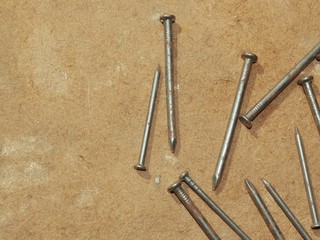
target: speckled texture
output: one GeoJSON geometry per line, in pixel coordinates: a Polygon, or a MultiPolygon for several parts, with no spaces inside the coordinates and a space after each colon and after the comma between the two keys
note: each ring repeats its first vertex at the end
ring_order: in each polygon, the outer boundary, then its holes
{"type": "MultiPolygon", "coordinates": [[[[320,140],[302,89],[293,82],[255,121],[251,131],[238,123],[231,153],[219,191],[211,192],[211,179],[229,115],[243,62],[240,56],[243,51],[252,51],[260,58],[253,68],[241,113],[247,111],[271,88],[320,40],[319,23],[319,0],[223,1],[172,1],[32,0],[28,1],[6,0],[0,5],[0,142],[1,150],[0,179],[0,239],[206,239],[204,234],[176,198],[165,190],[186,168],[198,184],[254,239],[271,239],[272,237],[245,189],[244,178],[248,178],[255,184],[287,239],[300,239],[299,235],[264,188],[260,178],[265,178],[275,187],[313,238],[320,237],[320,230],[310,230],[311,221],[293,133],[295,124],[299,127],[304,141],[317,200],[320,207],[320,161],[318,152],[320,140]],[[164,13],[175,14],[174,30],[176,50],[175,78],[178,136],[177,153],[171,154],[167,137],[164,75],[161,80],[150,141],[147,164],[149,172],[138,173],[132,168],[138,158],[154,70],[159,62],[164,70],[163,27],[158,17],[164,13]]],[[[236,235],[189,189],[185,189],[222,239],[237,239],[236,235]]],[[[314,61],[302,74],[314,74],[315,93],[319,97],[320,64],[314,61]]]]}

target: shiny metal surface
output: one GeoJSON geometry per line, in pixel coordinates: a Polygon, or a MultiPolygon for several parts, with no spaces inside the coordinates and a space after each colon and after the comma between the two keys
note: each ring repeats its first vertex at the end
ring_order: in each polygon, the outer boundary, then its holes
{"type": "Polygon", "coordinates": [[[145,163],[145,159],[147,150],[150,132],[152,121],[154,111],[155,107],[156,98],[158,90],[160,75],[161,70],[159,64],[156,70],[155,70],[152,88],[149,103],[148,113],[147,114],[145,128],[143,136],[138,163],[134,166],[135,169],[141,171],[146,171],[145,163]]]}
{"type": "Polygon", "coordinates": [[[254,185],[247,179],[246,178],[245,182],[248,192],[250,196],[264,220],[269,229],[273,236],[276,240],[281,240],[285,239],[281,231],[272,216],[262,199],[260,195],[254,185]]]}
{"type": "Polygon", "coordinates": [[[220,238],[215,232],[196,206],[184,190],[181,185],[181,180],[174,182],[171,186],[168,187],[168,192],[173,193],[175,194],[180,201],[192,216],[197,223],[204,232],[208,238],[208,239],[213,240],[220,240],[220,238]]]}
{"type": "Polygon", "coordinates": [[[225,134],[216,166],[213,176],[213,189],[215,190],[218,186],[221,180],[226,161],[227,161],[234,134],[238,119],[246,88],[248,80],[250,75],[252,64],[256,62],[258,58],[254,53],[244,52],[241,56],[244,61],[242,70],[238,86],[231,113],[229,117],[228,125],[225,134]]]}
{"type": "Polygon", "coordinates": [[[300,73],[315,59],[318,54],[320,54],[320,43],[318,43],[311,51],[304,56],[302,60],[283,77],[274,88],[273,88],[254,106],[244,115],[240,116],[240,120],[246,127],[250,129],[252,127],[252,123],[255,118],[278,96],[300,73]]]}
{"type": "Polygon", "coordinates": [[[166,79],[166,90],[167,110],[167,114],[168,134],[170,147],[172,152],[175,152],[177,141],[175,121],[175,117],[174,94],[174,82],[173,63],[173,59],[172,36],[172,25],[175,21],[175,15],[165,15],[160,17],[160,22],[164,24],[165,47],[165,55],[166,75],[165,73],[166,79]]]}
{"type": "Polygon", "coordinates": [[[304,92],[306,96],[312,113],[313,117],[318,129],[319,132],[320,130],[320,112],[318,103],[314,93],[312,85],[313,78],[312,76],[308,76],[299,80],[297,83],[303,87],[304,92]]]}
{"type": "Polygon", "coordinates": [[[309,204],[310,211],[312,219],[313,224],[311,227],[315,229],[320,227],[319,216],[318,218],[317,208],[315,203],[314,192],[313,194],[312,184],[308,167],[304,150],[304,148],[301,136],[299,131],[297,127],[295,127],[295,135],[296,143],[299,155],[302,172],[304,180],[305,187],[309,204]]]}
{"type": "Polygon", "coordinates": [[[266,188],[275,201],[285,214],[296,229],[304,240],[313,240],[298,220],[286,204],[278,193],[275,189],[269,182],[264,179],[262,179],[263,182],[266,188]]]}
{"type": "Polygon", "coordinates": [[[186,171],[180,175],[180,179],[188,185],[205,203],[223,220],[240,238],[244,240],[250,240],[250,237],[244,232],[240,228],[220,207],[197,185],[189,175],[190,174],[186,171]]]}

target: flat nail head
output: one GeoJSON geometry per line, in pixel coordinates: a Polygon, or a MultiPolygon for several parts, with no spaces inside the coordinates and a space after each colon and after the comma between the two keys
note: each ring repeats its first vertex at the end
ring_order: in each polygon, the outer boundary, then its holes
{"type": "Polygon", "coordinates": [[[317,60],[320,61],[320,55],[319,53],[316,57],[317,60]]]}
{"type": "Polygon", "coordinates": [[[180,178],[183,182],[185,178],[189,176],[189,175],[188,171],[184,171],[180,176],[179,178],[180,178]]]}
{"type": "Polygon", "coordinates": [[[251,121],[245,116],[240,116],[239,119],[241,123],[245,125],[248,129],[251,129],[252,127],[252,121],[251,121]]]}
{"type": "Polygon", "coordinates": [[[134,169],[141,171],[146,171],[146,167],[145,166],[140,164],[136,164],[135,166],[134,164],[134,169]]]}
{"type": "Polygon", "coordinates": [[[173,24],[175,21],[175,16],[173,15],[164,15],[160,17],[160,22],[163,23],[164,23],[164,21],[169,19],[170,20],[171,20],[173,24]]]}
{"type": "Polygon", "coordinates": [[[173,193],[176,188],[181,186],[181,180],[179,180],[175,182],[169,186],[167,190],[169,191],[167,192],[173,193]]]}
{"type": "Polygon", "coordinates": [[[303,78],[299,80],[298,80],[297,84],[302,85],[305,83],[310,82],[311,83],[313,79],[313,76],[307,76],[303,78]]]}
{"type": "Polygon", "coordinates": [[[320,227],[320,223],[316,223],[318,224],[314,224],[310,227],[313,229],[319,229],[320,227]]]}
{"type": "Polygon", "coordinates": [[[257,55],[254,54],[249,52],[244,52],[244,54],[243,52],[241,56],[243,60],[244,59],[250,59],[252,60],[252,64],[253,63],[257,62],[258,58],[257,55]]]}

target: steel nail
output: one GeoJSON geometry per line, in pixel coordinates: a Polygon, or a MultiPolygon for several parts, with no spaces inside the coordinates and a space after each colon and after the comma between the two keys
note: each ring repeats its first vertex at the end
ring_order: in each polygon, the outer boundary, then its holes
{"type": "Polygon", "coordinates": [[[240,121],[248,128],[250,129],[252,127],[252,123],[255,118],[278,96],[300,73],[315,59],[318,54],[320,54],[320,43],[318,43],[310,52],[305,55],[301,61],[294,66],[278,83],[275,87],[270,90],[263,98],[244,115],[240,116],[240,121]]]}
{"type": "Polygon", "coordinates": [[[264,220],[269,229],[273,236],[276,240],[283,240],[285,239],[281,231],[272,216],[262,199],[260,195],[254,185],[247,179],[246,178],[245,183],[250,196],[264,220]]]}
{"type": "Polygon", "coordinates": [[[205,203],[223,220],[240,238],[244,240],[250,240],[250,238],[246,233],[242,231],[238,225],[217,205],[202,189],[198,186],[190,176],[187,170],[180,175],[180,179],[188,185],[205,203]]]}
{"type": "Polygon", "coordinates": [[[228,124],[223,141],[218,159],[213,177],[213,189],[215,190],[218,186],[221,180],[223,172],[230,150],[234,134],[238,119],[246,88],[248,80],[250,75],[252,64],[256,62],[258,58],[255,54],[248,52],[244,52],[241,56],[244,61],[236,95],[233,103],[233,107],[229,119],[228,124]]]}
{"type": "Polygon", "coordinates": [[[172,36],[172,25],[175,21],[175,15],[164,15],[160,17],[161,24],[162,22],[164,26],[165,44],[165,49],[166,79],[166,89],[167,111],[167,121],[168,127],[169,141],[170,147],[172,152],[175,152],[177,141],[176,133],[175,118],[174,92],[174,76],[173,71],[172,36]]]}
{"type": "Polygon", "coordinates": [[[188,211],[204,232],[209,239],[212,240],[220,240],[220,238],[215,232],[211,226],[204,217],[200,211],[184,190],[181,185],[181,180],[175,182],[170,186],[168,188],[168,192],[173,193],[175,194],[180,201],[188,211]]]}
{"type": "Polygon", "coordinates": [[[266,188],[275,201],[285,214],[296,229],[304,240],[313,240],[298,220],[286,204],[278,193],[275,189],[267,180],[263,179],[262,180],[266,188]]]}
{"type": "Polygon", "coordinates": [[[139,160],[137,164],[133,167],[137,170],[144,171],[146,171],[145,163],[145,159],[148,145],[148,143],[150,132],[155,105],[158,88],[159,84],[160,74],[160,67],[159,64],[156,70],[155,70],[152,88],[149,102],[149,106],[146,121],[144,133],[140,151],[139,160]]]}
{"type": "Polygon", "coordinates": [[[315,201],[314,195],[312,187],[312,184],[309,171],[305,154],[304,149],[303,142],[299,131],[297,127],[295,127],[295,135],[296,143],[299,155],[302,172],[304,180],[305,187],[309,204],[310,211],[313,223],[312,228],[315,229],[320,228],[320,224],[316,206],[315,201]]]}
{"type": "Polygon", "coordinates": [[[320,112],[318,103],[314,93],[312,85],[313,78],[312,76],[308,76],[299,80],[297,83],[303,87],[304,92],[306,96],[315,122],[319,131],[320,131],[320,112]]]}

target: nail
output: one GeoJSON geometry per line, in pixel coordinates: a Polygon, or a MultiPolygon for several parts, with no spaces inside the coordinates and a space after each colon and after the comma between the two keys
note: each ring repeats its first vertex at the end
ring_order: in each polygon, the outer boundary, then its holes
{"type": "Polygon", "coordinates": [[[248,128],[250,129],[252,127],[252,123],[255,118],[278,96],[300,73],[315,59],[318,54],[320,54],[320,43],[318,43],[310,52],[305,55],[303,59],[282,78],[275,87],[268,92],[263,98],[244,115],[240,117],[240,121],[248,128]]]}
{"type": "Polygon", "coordinates": [[[269,182],[264,179],[262,179],[263,182],[266,188],[270,194],[288,218],[299,233],[304,240],[313,240],[298,220],[286,204],[280,196],[275,189],[269,182]]]}
{"type": "Polygon", "coordinates": [[[315,122],[319,131],[320,131],[320,112],[318,103],[314,93],[312,85],[313,78],[312,76],[308,76],[299,80],[297,83],[302,86],[306,96],[315,122]]]}
{"type": "Polygon", "coordinates": [[[201,188],[197,185],[189,175],[188,171],[184,171],[180,176],[180,179],[188,185],[205,203],[223,220],[240,238],[244,240],[250,240],[250,238],[246,233],[242,231],[238,225],[217,205],[201,188]]]}
{"type": "Polygon", "coordinates": [[[315,229],[320,228],[320,225],[317,210],[315,203],[314,193],[313,192],[311,180],[307,163],[303,145],[302,139],[299,131],[297,127],[295,127],[295,135],[296,143],[298,150],[302,172],[304,180],[305,187],[309,204],[310,211],[313,223],[312,228],[315,229]]]}
{"type": "Polygon", "coordinates": [[[209,239],[214,240],[220,240],[220,238],[215,232],[196,206],[184,190],[181,185],[181,180],[175,182],[170,186],[168,188],[168,192],[173,193],[175,194],[180,201],[192,216],[209,239]]]}
{"type": "Polygon", "coordinates": [[[170,147],[172,152],[175,152],[177,141],[176,133],[175,118],[174,94],[174,86],[173,82],[174,78],[173,69],[173,65],[172,42],[172,25],[175,21],[175,15],[164,15],[160,17],[161,24],[162,22],[164,26],[165,44],[165,49],[166,79],[166,89],[167,111],[167,119],[168,127],[169,141],[170,147]]]}
{"type": "Polygon", "coordinates": [[[159,84],[160,74],[160,68],[159,64],[156,70],[155,70],[153,82],[152,89],[149,102],[149,106],[146,121],[144,133],[140,151],[139,159],[138,163],[134,166],[135,169],[141,171],[146,171],[145,163],[145,159],[148,145],[148,143],[150,132],[155,105],[158,88],[159,84]]]}
{"type": "Polygon", "coordinates": [[[215,190],[218,186],[221,180],[223,172],[230,150],[236,126],[238,120],[239,114],[243,100],[248,80],[250,75],[252,64],[256,62],[258,58],[256,55],[249,52],[244,52],[241,56],[244,60],[242,72],[240,78],[236,95],[233,103],[233,107],[229,119],[228,124],[222,145],[217,163],[213,177],[213,189],[215,190]]]}
{"type": "Polygon", "coordinates": [[[262,199],[260,195],[254,185],[247,179],[246,178],[245,182],[248,192],[250,196],[264,220],[269,229],[273,236],[276,240],[281,240],[285,239],[281,231],[272,216],[262,199]]]}

